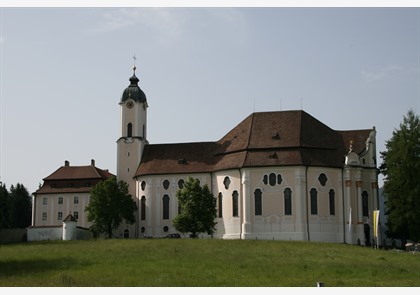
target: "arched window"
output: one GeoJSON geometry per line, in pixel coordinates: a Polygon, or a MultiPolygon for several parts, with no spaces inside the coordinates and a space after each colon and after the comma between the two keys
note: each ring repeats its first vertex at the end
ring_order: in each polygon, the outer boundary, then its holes
{"type": "Polygon", "coordinates": [[[270,173],[268,176],[267,174],[263,176],[263,182],[265,185],[269,184],[271,186],[275,186],[276,184],[280,185],[281,184],[283,180],[281,174],[270,173]]]}
{"type": "Polygon", "coordinates": [[[238,193],[235,189],[235,191],[233,191],[232,198],[232,216],[234,217],[238,217],[238,193]]]}
{"type": "Polygon", "coordinates": [[[166,191],[169,187],[170,183],[168,180],[164,180],[163,185],[163,186],[166,191]]]}
{"type": "Polygon", "coordinates": [[[277,184],[280,185],[281,184],[283,179],[282,178],[281,174],[278,174],[277,177],[277,184]]]}
{"type": "Polygon", "coordinates": [[[268,182],[268,176],[266,175],[265,174],[263,178],[263,182],[266,186],[268,182]]]}
{"type": "Polygon", "coordinates": [[[181,179],[178,181],[178,185],[179,189],[182,189],[184,187],[184,183],[185,183],[183,179],[181,179]]]}
{"type": "Polygon", "coordinates": [[[290,188],[286,188],[284,191],[284,214],[287,215],[292,215],[292,192],[290,188]]]}
{"type": "Polygon", "coordinates": [[[222,193],[219,193],[218,196],[218,218],[222,218],[223,216],[223,209],[222,207],[223,197],[222,193]]]}
{"type": "Polygon", "coordinates": [[[275,173],[270,173],[269,176],[269,183],[272,187],[273,186],[275,185],[277,181],[277,177],[275,173]]]}
{"type": "Polygon", "coordinates": [[[127,137],[132,137],[132,123],[128,123],[127,126],[127,137]]]}
{"type": "Polygon", "coordinates": [[[146,182],[144,181],[141,182],[141,187],[142,191],[144,191],[146,187],[146,182]]]}
{"type": "Polygon", "coordinates": [[[224,185],[226,190],[229,189],[230,184],[231,182],[229,177],[227,175],[224,179],[223,183],[224,185]]]}
{"type": "Polygon", "coordinates": [[[314,188],[313,187],[310,191],[310,198],[311,210],[311,214],[314,215],[318,214],[317,209],[317,195],[318,193],[316,189],[314,188]]]}
{"type": "Polygon", "coordinates": [[[328,179],[325,173],[321,173],[318,178],[319,181],[322,186],[325,186],[328,179]]]}
{"type": "Polygon", "coordinates": [[[256,189],[254,193],[255,199],[255,215],[262,215],[262,191],[260,189],[256,189]]]}
{"type": "Polygon", "coordinates": [[[332,188],[329,192],[329,207],[330,215],[335,215],[335,192],[332,188]]]}
{"type": "Polygon", "coordinates": [[[368,193],[365,191],[363,191],[362,196],[362,208],[363,216],[365,217],[369,216],[369,212],[368,199],[368,193]]]}
{"type": "Polygon", "coordinates": [[[165,194],[162,199],[163,199],[163,219],[169,219],[169,203],[170,199],[168,195],[166,194],[165,194]]]}
{"type": "Polygon", "coordinates": [[[142,196],[141,199],[141,220],[146,220],[146,200],[145,196],[142,196]]]}

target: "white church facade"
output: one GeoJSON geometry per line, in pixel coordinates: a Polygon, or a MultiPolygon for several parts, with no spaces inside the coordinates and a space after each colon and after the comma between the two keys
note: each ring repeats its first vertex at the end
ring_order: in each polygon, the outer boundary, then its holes
{"type": "Polygon", "coordinates": [[[217,201],[217,225],[213,238],[232,239],[255,239],[317,241],[368,245],[372,240],[371,212],[378,209],[378,174],[376,152],[376,128],[361,130],[335,131],[302,110],[252,113],[217,142],[152,144],[147,141],[147,114],[148,104],[146,96],[139,86],[134,67],[134,73],[119,102],[121,114],[121,133],[117,143],[117,178],[127,182],[138,206],[136,225],[126,225],[122,228],[136,238],[149,237],[161,237],[177,232],[171,222],[179,212],[176,193],[189,176],[198,179],[202,185],[207,184],[217,201]]]}
{"type": "MultiPolygon", "coordinates": [[[[157,144],[149,143],[147,139],[147,116],[148,102],[145,94],[139,87],[135,71],[119,100],[120,114],[120,134],[117,140],[117,179],[128,183],[130,192],[138,207],[135,224],[122,224],[115,236],[133,238],[164,237],[177,231],[171,223],[178,213],[177,191],[189,177],[197,178],[202,185],[207,184],[217,201],[216,231],[212,237],[205,235],[199,237],[229,239],[255,239],[309,241],[369,245],[372,240],[372,211],[378,209],[378,177],[375,128],[360,130],[337,131],[332,129],[302,110],[252,113],[218,141],[183,143],[157,144]]],[[[58,227],[67,213],[75,211],[74,197],[78,195],[77,226],[90,227],[80,203],[89,204],[90,184],[113,175],[107,171],[97,168],[92,160],[91,166],[70,168],[68,163],[46,178],[43,186],[35,194],[32,226],[36,228],[52,226],[58,227]],[[83,186],[77,194],[67,184],[79,178],[83,186]],[[53,181],[66,184],[62,190],[53,181]],[[99,177],[94,178],[92,172],[99,177]]]]}

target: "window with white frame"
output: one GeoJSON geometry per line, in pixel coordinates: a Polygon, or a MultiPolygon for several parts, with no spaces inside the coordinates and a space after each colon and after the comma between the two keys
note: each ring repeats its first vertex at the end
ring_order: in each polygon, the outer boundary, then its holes
{"type": "Polygon", "coordinates": [[[58,199],[58,204],[61,205],[63,204],[63,197],[60,196],[58,199]]]}
{"type": "Polygon", "coordinates": [[[218,195],[218,218],[223,218],[223,206],[222,208],[223,200],[223,196],[221,192],[218,195]]]}
{"type": "Polygon", "coordinates": [[[318,214],[317,205],[317,201],[318,193],[316,189],[314,188],[313,187],[310,191],[310,201],[311,211],[311,215],[316,215],[318,214]]]}
{"type": "Polygon", "coordinates": [[[290,188],[286,188],[284,191],[284,214],[287,215],[292,215],[292,192],[290,188]]]}
{"type": "Polygon", "coordinates": [[[79,203],[79,199],[78,196],[74,196],[74,204],[78,204],[79,203]]]}
{"type": "Polygon", "coordinates": [[[254,192],[254,202],[255,200],[254,208],[255,212],[253,213],[256,215],[262,215],[262,193],[261,189],[256,189],[254,192]]]}
{"type": "Polygon", "coordinates": [[[238,217],[238,191],[234,190],[236,191],[233,191],[232,196],[232,216],[234,217],[238,217]]]}
{"type": "Polygon", "coordinates": [[[167,220],[168,218],[169,220],[169,205],[170,199],[169,195],[165,194],[162,199],[163,199],[163,219],[167,220]]]}

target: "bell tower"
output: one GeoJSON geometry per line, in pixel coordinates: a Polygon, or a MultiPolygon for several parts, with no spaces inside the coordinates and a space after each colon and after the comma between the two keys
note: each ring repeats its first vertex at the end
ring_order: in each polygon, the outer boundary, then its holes
{"type": "Polygon", "coordinates": [[[136,76],[136,68],[134,65],[133,70],[133,76],[129,79],[130,84],[123,92],[121,99],[119,103],[120,107],[120,136],[117,142],[117,181],[122,180],[128,183],[129,187],[129,192],[135,200],[136,197],[136,186],[135,181],[133,178],[140,162],[145,145],[148,144],[147,139],[147,110],[148,106],[145,93],[140,88],[138,85],[139,80],[136,76]]]}

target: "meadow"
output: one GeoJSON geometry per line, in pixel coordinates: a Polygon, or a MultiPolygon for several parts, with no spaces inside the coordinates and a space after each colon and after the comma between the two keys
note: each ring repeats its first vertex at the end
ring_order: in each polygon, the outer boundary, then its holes
{"type": "Polygon", "coordinates": [[[190,239],[141,239],[135,240],[109,239],[107,240],[35,242],[0,245],[0,287],[198,287],[316,287],[317,282],[323,282],[325,287],[420,287],[420,253],[378,249],[341,244],[332,244],[309,242],[298,242],[246,240],[190,239]]]}

